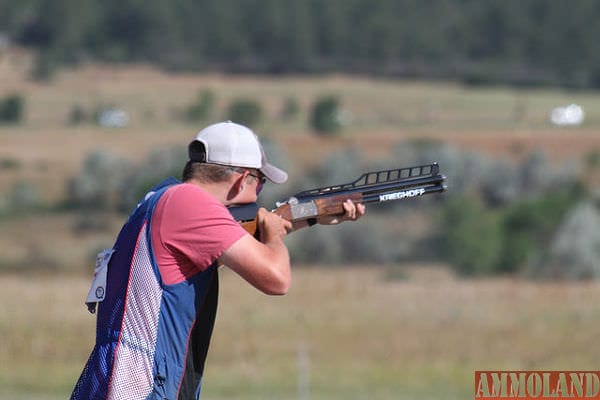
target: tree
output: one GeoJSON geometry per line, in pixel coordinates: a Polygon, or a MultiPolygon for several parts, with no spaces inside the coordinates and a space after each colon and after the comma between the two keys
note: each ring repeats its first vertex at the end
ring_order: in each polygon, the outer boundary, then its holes
{"type": "Polygon", "coordinates": [[[502,244],[502,233],[497,216],[482,206],[477,200],[470,198],[450,200],[445,206],[442,218],[442,225],[444,229],[442,243],[443,252],[447,261],[454,265],[458,272],[466,276],[485,275],[497,272],[497,266],[500,259],[502,244]]]}
{"type": "Polygon", "coordinates": [[[25,102],[23,98],[20,94],[15,94],[7,95],[5,98],[0,100],[0,123],[9,123],[13,124],[18,123],[22,120],[25,102]]]}
{"type": "Polygon", "coordinates": [[[225,118],[250,127],[254,127],[262,120],[262,107],[258,101],[250,99],[235,99],[230,104],[225,118]]]}
{"type": "Polygon", "coordinates": [[[339,118],[339,99],[333,95],[327,95],[321,97],[316,100],[311,110],[310,123],[312,128],[323,134],[331,134],[336,132],[342,127],[339,118]]]}

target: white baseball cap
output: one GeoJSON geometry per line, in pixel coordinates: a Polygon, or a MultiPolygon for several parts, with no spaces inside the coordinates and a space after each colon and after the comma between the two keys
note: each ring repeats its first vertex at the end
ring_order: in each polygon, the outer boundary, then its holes
{"type": "Polygon", "coordinates": [[[284,171],[268,163],[262,146],[256,134],[247,127],[230,121],[225,121],[208,126],[199,132],[189,146],[189,157],[191,161],[211,163],[229,166],[251,168],[259,170],[266,178],[275,183],[284,183],[289,175],[284,171]],[[204,147],[196,146],[197,142],[203,143],[204,147]]]}

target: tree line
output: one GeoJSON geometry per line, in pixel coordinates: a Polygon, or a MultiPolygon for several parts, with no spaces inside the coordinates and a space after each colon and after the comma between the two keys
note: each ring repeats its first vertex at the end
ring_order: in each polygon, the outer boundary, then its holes
{"type": "Polygon", "coordinates": [[[63,65],[96,60],[115,62],[149,62],[169,70],[280,74],[337,72],[413,78],[458,80],[473,84],[556,85],[574,88],[600,88],[600,52],[596,51],[594,38],[599,36],[600,3],[593,0],[567,1],[526,0],[518,1],[487,0],[142,0],[22,0],[18,2],[0,2],[0,32],[12,42],[36,49],[38,60],[35,72],[39,78],[49,77],[54,69],[63,65]]]}

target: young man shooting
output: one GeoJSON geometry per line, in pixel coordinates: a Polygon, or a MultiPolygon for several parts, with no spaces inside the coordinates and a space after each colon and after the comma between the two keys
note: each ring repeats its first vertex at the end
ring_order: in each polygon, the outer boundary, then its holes
{"type": "MultiPolygon", "coordinates": [[[[267,162],[263,149],[256,135],[246,127],[229,121],[212,125],[200,131],[189,146],[189,160],[183,169],[183,183],[172,179],[161,182],[140,202],[123,227],[112,249],[104,254],[103,264],[106,272],[106,281],[98,283],[95,292],[102,300],[98,305],[96,344],[72,394],[71,399],[199,399],[201,380],[215,318],[218,293],[218,265],[226,265],[259,290],[269,295],[283,295],[288,291],[291,281],[290,258],[283,239],[289,231],[308,226],[306,221],[293,224],[263,208],[259,209],[257,219],[260,240],[249,234],[233,218],[226,207],[255,202],[263,185],[267,180],[280,185],[287,180],[287,173],[267,162]]],[[[364,205],[346,201],[343,215],[318,218],[317,223],[335,224],[348,220],[355,220],[365,213],[364,205]]]]}

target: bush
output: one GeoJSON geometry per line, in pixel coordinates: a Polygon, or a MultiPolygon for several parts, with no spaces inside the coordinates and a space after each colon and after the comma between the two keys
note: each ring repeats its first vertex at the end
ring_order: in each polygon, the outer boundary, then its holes
{"type": "Polygon", "coordinates": [[[309,228],[298,232],[290,238],[288,245],[289,245],[291,259],[295,263],[305,263],[312,264],[316,263],[327,264],[336,264],[340,262],[342,254],[342,250],[339,244],[339,239],[336,235],[335,231],[337,227],[316,227],[316,229],[309,228]]]}
{"type": "Polygon", "coordinates": [[[97,150],[88,154],[78,175],[71,179],[68,185],[68,205],[88,210],[101,211],[114,211],[129,212],[150,189],[161,181],[171,176],[179,178],[187,156],[185,149],[179,146],[171,148],[154,150],[141,165],[133,166],[127,160],[120,158],[105,150],[97,150]]]}
{"type": "Polygon", "coordinates": [[[77,104],[75,104],[71,109],[69,116],[69,123],[72,125],[76,125],[80,124],[84,122],[88,119],[88,117],[84,109],[81,105],[77,104]]]}
{"type": "Polygon", "coordinates": [[[0,158],[0,170],[16,170],[21,168],[22,167],[21,160],[20,160],[16,158],[9,157],[5,157],[7,158],[0,158]]]}
{"type": "Polygon", "coordinates": [[[291,237],[289,241],[290,252],[293,262],[312,264],[352,264],[365,263],[372,264],[376,263],[383,264],[393,260],[396,248],[388,243],[381,227],[365,219],[358,222],[346,223],[335,226],[324,226],[318,225],[298,232],[291,237]]]}
{"type": "Polygon", "coordinates": [[[442,237],[442,253],[447,261],[451,263],[460,274],[468,276],[485,275],[495,273],[500,257],[502,246],[502,231],[496,215],[484,207],[480,202],[473,198],[455,198],[448,202],[444,207],[441,226],[445,228],[442,237]]]}
{"type": "Polygon", "coordinates": [[[180,179],[184,164],[187,159],[187,154],[185,149],[180,146],[170,148],[158,149],[151,152],[147,158],[138,168],[132,169],[126,178],[124,187],[119,200],[118,209],[124,212],[129,212],[146,193],[163,180],[171,176],[180,179]]]}
{"type": "Polygon", "coordinates": [[[98,150],[89,154],[85,160],[80,174],[71,180],[68,185],[69,200],[72,204],[83,208],[110,209],[114,209],[119,201],[125,186],[129,164],[128,162],[104,150],[98,150]]]}
{"type": "Polygon", "coordinates": [[[9,123],[20,123],[23,117],[24,105],[24,100],[22,96],[18,94],[10,94],[0,101],[0,122],[9,123]]]}
{"type": "Polygon", "coordinates": [[[280,113],[280,118],[284,121],[290,121],[297,117],[300,110],[300,106],[296,98],[292,97],[289,97],[285,99],[282,109],[280,113]]]}
{"type": "Polygon", "coordinates": [[[498,267],[499,272],[513,272],[522,270],[532,265],[548,246],[562,219],[567,212],[580,196],[576,191],[565,191],[551,194],[516,204],[509,208],[506,212],[503,219],[504,242],[502,254],[498,267]]]}
{"type": "Polygon", "coordinates": [[[227,112],[226,119],[233,121],[237,123],[251,127],[255,126],[262,121],[262,107],[257,101],[250,99],[236,99],[231,102],[227,112]]]}
{"type": "Polygon", "coordinates": [[[31,76],[34,80],[42,82],[47,82],[53,79],[59,67],[60,62],[58,61],[56,56],[50,51],[44,50],[39,51],[35,59],[35,63],[31,72],[31,76]]]}
{"type": "Polygon", "coordinates": [[[534,270],[535,277],[550,279],[568,279],[579,280],[600,278],[600,232],[598,228],[600,224],[600,212],[597,205],[590,201],[584,201],[575,207],[566,215],[550,245],[548,253],[544,259],[534,270]]]}
{"type": "Polygon", "coordinates": [[[441,227],[445,227],[441,235],[441,251],[446,260],[454,266],[459,273],[466,275],[481,275],[530,271],[543,256],[548,249],[553,236],[566,213],[580,197],[580,193],[576,191],[564,191],[513,204],[498,210],[490,208],[474,198],[451,198],[444,207],[441,227]]]}
{"type": "Polygon", "coordinates": [[[213,92],[208,89],[204,89],[198,93],[196,100],[185,110],[185,119],[191,122],[195,122],[202,121],[209,119],[213,111],[215,102],[215,96],[213,92]]]}
{"type": "Polygon", "coordinates": [[[596,149],[591,151],[586,155],[585,159],[586,167],[589,168],[594,169],[600,167],[600,151],[596,149]]]}
{"type": "Polygon", "coordinates": [[[14,184],[12,191],[10,202],[11,209],[19,211],[30,210],[40,206],[41,202],[40,196],[36,186],[29,182],[23,181],[19,181],[14,184]]]}
{"type": "Polygon", "coordinates": [[[357,178],[365,172],[362,165],[362,157],[359,149],[353,149],[336,151],[332,153],[325,159],[321,163],[318,169],[313,173],[319,186],[328,186],[348,183],[357,178]]]}
{"type": "Polygon", "coordinates": [[[534,151],[521,163],[505,158],[490,158],[478,153],[470,151],[464,151],[450,145],[432,141],[417,140],[404,142],[394,148],[392,159],[400,160],[401,166],[407,166],[430,163],[434,161],[438,161],[442,173],[448,177],[448,185],[450,189],[444,197],[452,197],[458,194],[476,195],[482,197],[486,206],[496,208],[500,208],[509,206],[524,199],[535,199],[553,192],[557,188],[573,188],[578,185],[578,177],[580,173],[580,165],[575,162],[567,162],[560,164],[553,164],[541,151],[534,151]]]}
{"type": "Polygon", "coordinates": [[[328,95],[317,99],[312,108],[310,119],[311,127],[316,131],[323,134],[332,134],[340,130],[341,124],[339,117],[340,109],[339,100],[336,96],[328,95]]]}

